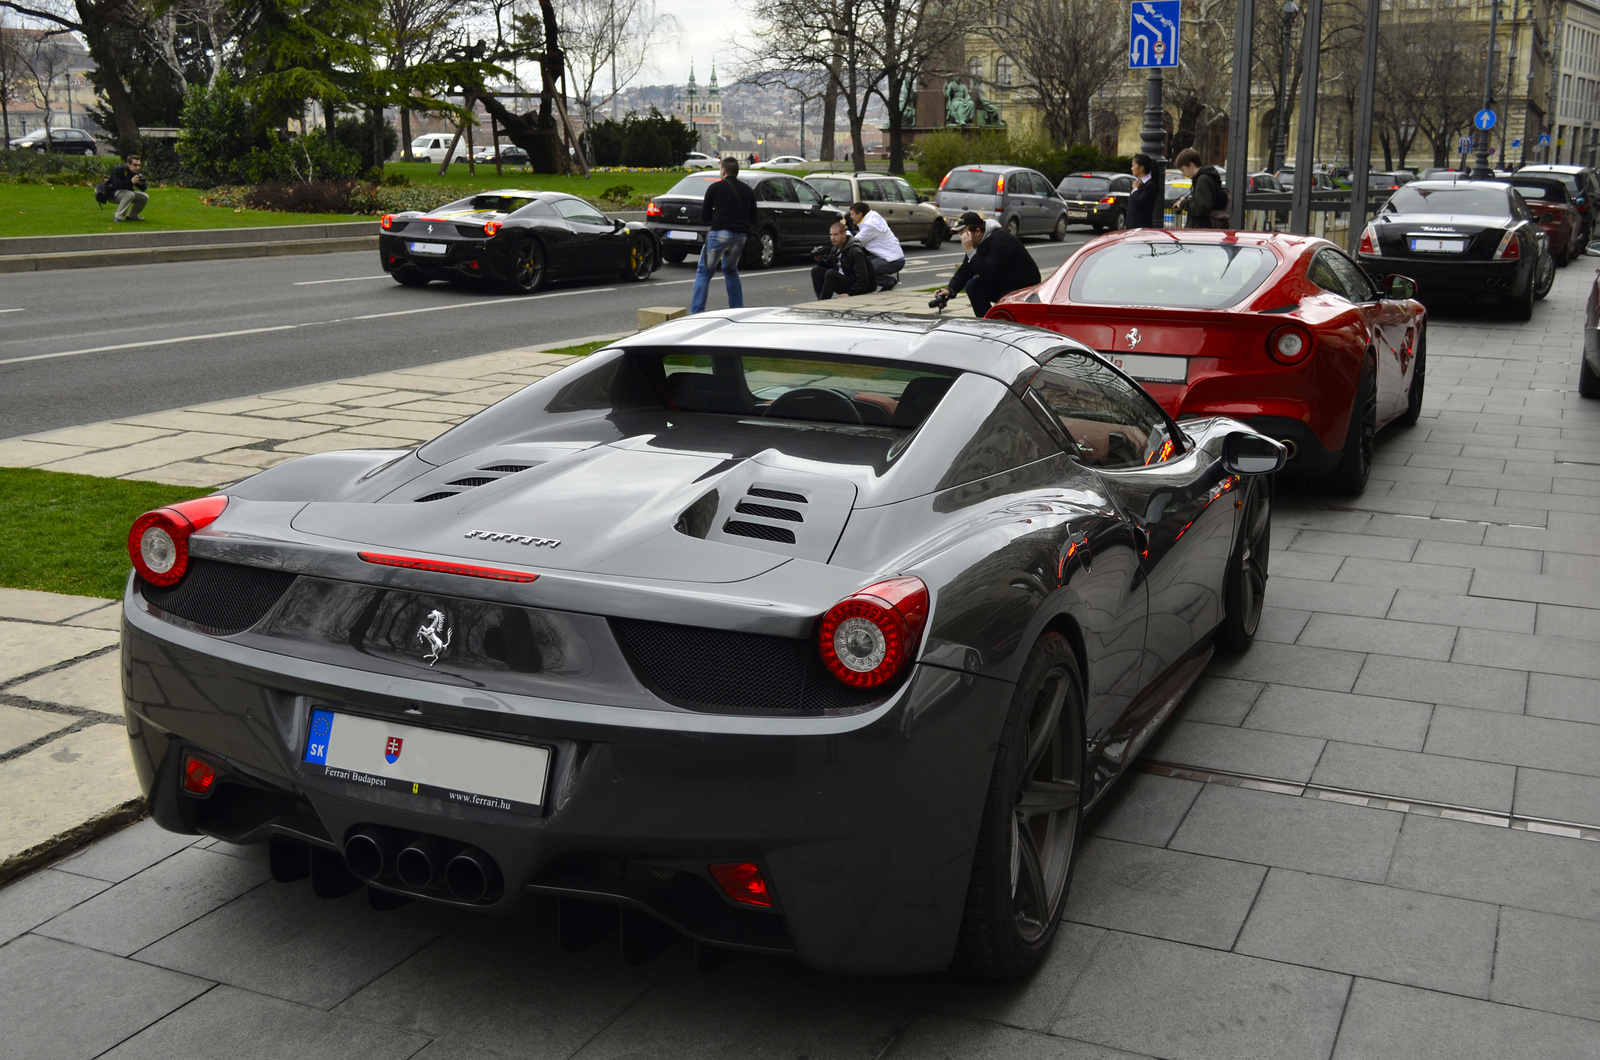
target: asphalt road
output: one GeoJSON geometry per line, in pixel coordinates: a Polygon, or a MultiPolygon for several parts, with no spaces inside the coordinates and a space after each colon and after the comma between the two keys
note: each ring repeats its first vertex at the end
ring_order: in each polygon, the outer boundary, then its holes
{"type": "MultiPolygon", "coordinates": [[[[438,282],[423,289],[403,288],[382,274],[375,252],[166,264],[6,275],[0,290],[0,438],[506,349],[632,330],[640,306],[687,304],[694,275],[692,263],[662,268],[650,282],[558,286],[525,298],[462,290],[438,282]]],[[[783,305],[812,301],[808,263],[793,263],[764,272],[742,272],[746,305],[783,305]]],[[[906,285],[930,287],[947,279],[960,257],[958,246],[935,252],[907,246],[906,285]]],[[[1091,235],[1075,229],[1064,243],[1032,242],[1028,246],[1046,275],[1091,235]]],[[[713,285],[710,308],[726,306],[720,279],[713,285]]]]}

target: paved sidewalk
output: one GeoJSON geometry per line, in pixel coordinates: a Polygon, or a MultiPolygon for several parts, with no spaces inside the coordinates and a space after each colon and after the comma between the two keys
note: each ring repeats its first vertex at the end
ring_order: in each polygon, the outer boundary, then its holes
{"type": "MultiPolygon", "coordinates": [[[[307,884],[272,884],[260,850],[165,834],[144,820],[0,889],[0,1000],[9,1048],[26,1057],[165,1056],[449,1058],[687,1056],[1123,1058],[1306,1060],[1597,1060],[1600,1049],[1600,405],[1575,393],[1584,295],[1594,274],[1587,260],[1563,271],[1529,323],[1439,313],[1429,327],[1427,400],[1418,426],[1380,434],[1373,480],[1360,498],[1333,498],[1286,486],[1278,495],[1264,626],[1249,652],[1215,661],[1134,773],[1090,820],[1061,934],[1044,969],[1025,983],[994,985],[941,976],[871,980],[817,976],[788,961],[741,958],[717,975],[699,976],[681,943],[645,967],[625,967],[611,944],[564,954],[547,921],[498,921],[416,904],[379,914],[361,896],[316,900],[307,884]]],[[[0,444],[0,459],[100,460],[113,474],[214,483],[252,468],[236,452],[281,460],[293,445],[375,444],[396,421],[436,432],[445,422],[396,417],[396,410],[453,416],[551,366],[497,363],[455,373],[449,365],[372,378],[335,397],[274,396],[275,405],[185,411],[211,419],[113,425],[166,431],[63,455],[72,432],[0,444]],[[180,457],[139,447],[217,433],[231,446],[180,457]],[[261,420],[327,428],[298,437],[260,432],[261,420]],[[424,385],[458,376],[473,383],[456,392],[424,385]],[[244,421],[230,436],[216,420],[244,421]]],[[[34,750],[0,761],[0,801],[8,768],[32,756],[96,764],[90,738],[122,734],[89,706],[114,656],[103,603],[0,595],[0,641],[37,676],[0,669],[0,701],[29,717],[34,750]],[[29,638],[61,638],[52,656],[28,647],[29,638]]]]}

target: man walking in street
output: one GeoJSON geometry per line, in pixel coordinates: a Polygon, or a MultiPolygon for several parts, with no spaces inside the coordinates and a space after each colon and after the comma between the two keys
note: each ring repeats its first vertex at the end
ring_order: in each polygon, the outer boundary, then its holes
{"type": "Polygon", "coordinates": [[[844,221],[835,221],[830,230],[831,250],[819,259],[811,271],[813,287],[818,300],[826,300],[839,296],[846,297],[871,293],[875,285],[874,263],[869,260],[869,255],[862,242],[851,234],[844,221]]]}
{"type": "Polygon", "coordinates": [[[947,286],[937,293],[948,298],[966,291],[976,317],[983,318],[995,301],[1014,291],[1040,283],[1041,275],[1033,258],[1021,241],[1002,229],[987,232],[983,218],[977,212],[969,211],[961,215],[958,226],[962,246],[967,255],[947,286]]]}
{"type": "Polygon", "coordinates": [[[109,190],[119,206],[113,218],[114,222],[142,221],[141,211],[150,199],[145,191],[146,183],[141,171],[142,163],[138,155],[129,155],[124,164],[114,167],[108,179],[109,190]]]}
{"type": "Polygon", "coordinates": [[[1130,169],[1137,182],[1129,197],[1126,227],[1130,229],[1155,227],[1155,212],[1162,199],[1162,190],[1153,179],[1152,169],[1153,161],[1148,154],[1139,153],[1132,156],[1130,169]]]}
{"type": "Polygon", "coordinates": [[[724,274],[729,308],[743,308],[742,287],[738,271],[738,263],[749,235],[757,220],[756,198],[753,191],[738,178],[739,162],[730,156],[721,161],[722,179],[711,184],[705,194],[702,209],[702,223],[709,225],[705,246],[700,256],[691,298],[690,314],[704,312],[711,278],[720,266],[724,274]]]}
{"type": "Polygon", "coordinates": [[[879,289],[888,291],[898,284],[898,274],[905,264],[904,252],[885,219],[865,202],[856,202],[847,209],[855,230],[854,235],[871,259],[874,273],[879,289]]]}
{"type": "Polygon", "coordinates": [[[1177,167],[1192,183],[1191,192],[1176,204],[1175,210],[1182,209],[1185,214],[1184,229],[1224,227],[1217,223],[1217,214],[1226,210],[1220,174],[1214,166],[1202,166],[1199,152],[1192,147],[1181,150],[1175,160],[1177,167]]]}

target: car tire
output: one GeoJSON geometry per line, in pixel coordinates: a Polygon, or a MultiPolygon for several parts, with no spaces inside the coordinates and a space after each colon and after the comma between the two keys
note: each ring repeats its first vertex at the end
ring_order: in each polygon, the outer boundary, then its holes
{"type": "Polygon", "coordinates": [[[543,249],[534,239],[523,239],[516,247],[514,252],[512,276],[506,281],[506,289],[513,294],[531,294],[539,290],[544,284],[546,275],[546,263],[543,249]]]}
{"type": "Polygon", "coordinates": [[[1248,648],[1260,624],[1268,572],[1273,485],[1269,478],[1257,477],[1246,481],[1245,496],[1241,509],[1238,543],[1230,557],[1224,589],[1224,616],[1214,636],[1216,647],[1224,652],[1238,652],[1248,648]]]}
{"type": "Polygon", "coordinates": [[[1125,211],[1118,210],[1114,215],[1114,219],[1111,228],[1118,231],[1126,230],[1127,226],[1127,217],[1125,211]]]}
{"type": "Polygon", "coordinates": [[[957,964],[962,970],[982,978],[1013,979],[1034,972],[1047,955],[1065,905],[1081,831],[1085,755],[1083,686],[1075,653],[1065,636],[1052,631],[1041,636],[1029,653],[1016,684],[999,741],[976,842],[968,893],[959,934],[957,964]]]}
{"type": "Polygon", "coordinates": [[[407,264],[401,266],[392,273],[392,277],[399,283],[406,286],[419,287],[425,286],[429,283],[431,278],[414,265],[407,264]]]}
{"type": "Polygon", "coordinates": [[[1600,398],[1600,374],[1593,371],[1590,367],[1587,356],[1580,352],[1580,367],[1578,385],[1578,392],[1582,398],[1600,398]]]}
{"type": "Polygon", "coordinates": [[[1395,422],[1399,425],[1407,427],[1414,426],[1419,420],[1424,397],[1426,366],[1426,325],[1424,324],[1419,332],[1416,346],[1412,379],[1408,389],[1407,409],[1395,422]]]}
{"type": "Polygon", "coordinates": [[[938,250],[948,237],[947,227],[944,221],[940,219],[933,222],[930,228],[930,234],[924,241],[924,246],[930,250],[938,250]]]}
{"type": "Polygon", "coordinates": [[[1339,464],[1324,478],[1323,485],[1327,492],[1346,495],[1357,495],[1363,492],[1371,470],[1376,431],[1377,410],[1376,375],[1374,362],[1369,358],[1364,361],[1356,388],[1347,435],[1339,464]]]}
{"type": "Polygon", "coordinates": [[[1057,221],[1052,229],[1049,237],[1052,242],[1060,242],[1064,240],[1067,232],[1067,220],[1064,214],[1059,216],[1057,221]]]}
{"type": "Polygon", "coordinates": [[[1542,300],[1547,296],[1553,285],[1555,267],[1553,255],[1547,252],[1540,256],[1536,263],[1534,281],[1533,285],[1535,298],[1542,300]]]}
{"type": "Polygon", "coordinates": [[[741,264],[755,270],[769,269],[776,263],[778,255],[778,234],[770,227],[758,232],[755,238],[747,241],[744,260],[741,264]]]}
{"type": "Polygon", "coordinates": [[[1020,218],[1014,216],[1005,224],[1005,230],[1011,235],[1016,238],[1021,239],[1022,235],[1020,218]]]}
{"type": "Polygon", "coordinates": [[[1106,230],[1106,226],[1095,223],[1090,224],[1092,234],[1096,236],[1103,234],[1106,230]]]}
{"type": "Polygon", "coordinates": [[[650,279],[658,266],[656,251],[652,242],[647,239],[637,239],[630,246],[630,267],[621,272],[621,278],[627,282],[642,282],[650,279]]]}
{"type": "Polygon", "coordinates": [[[670,248],[662,251],[662,256],[664,261],[674,265],[683,263],[687,257],[687,251],[682,249],[670,248]]]}

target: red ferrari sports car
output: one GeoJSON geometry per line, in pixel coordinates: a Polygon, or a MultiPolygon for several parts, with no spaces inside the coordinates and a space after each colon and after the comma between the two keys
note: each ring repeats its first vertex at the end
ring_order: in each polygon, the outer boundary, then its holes
{"type": "Polygon", "coordinates": [[[1317,480],[1334,492],[1360,493],[1370,473],[1375,433],[1388,423],[1414,424],[1423,397],[1426,317],[1412,280],[1396,275],[1385,278],[1381,292],[1363,270],[1335,244],[1319,238],[1272,232],[1143,229],[1114,234],[1087,243],[1042,284],[1004,297],[987,315],[1052,329],[1090,345],[1137,380],[1174,416],[1232,416],[1285,443],[1291,454],[1284,474],[1317,480]]]}

